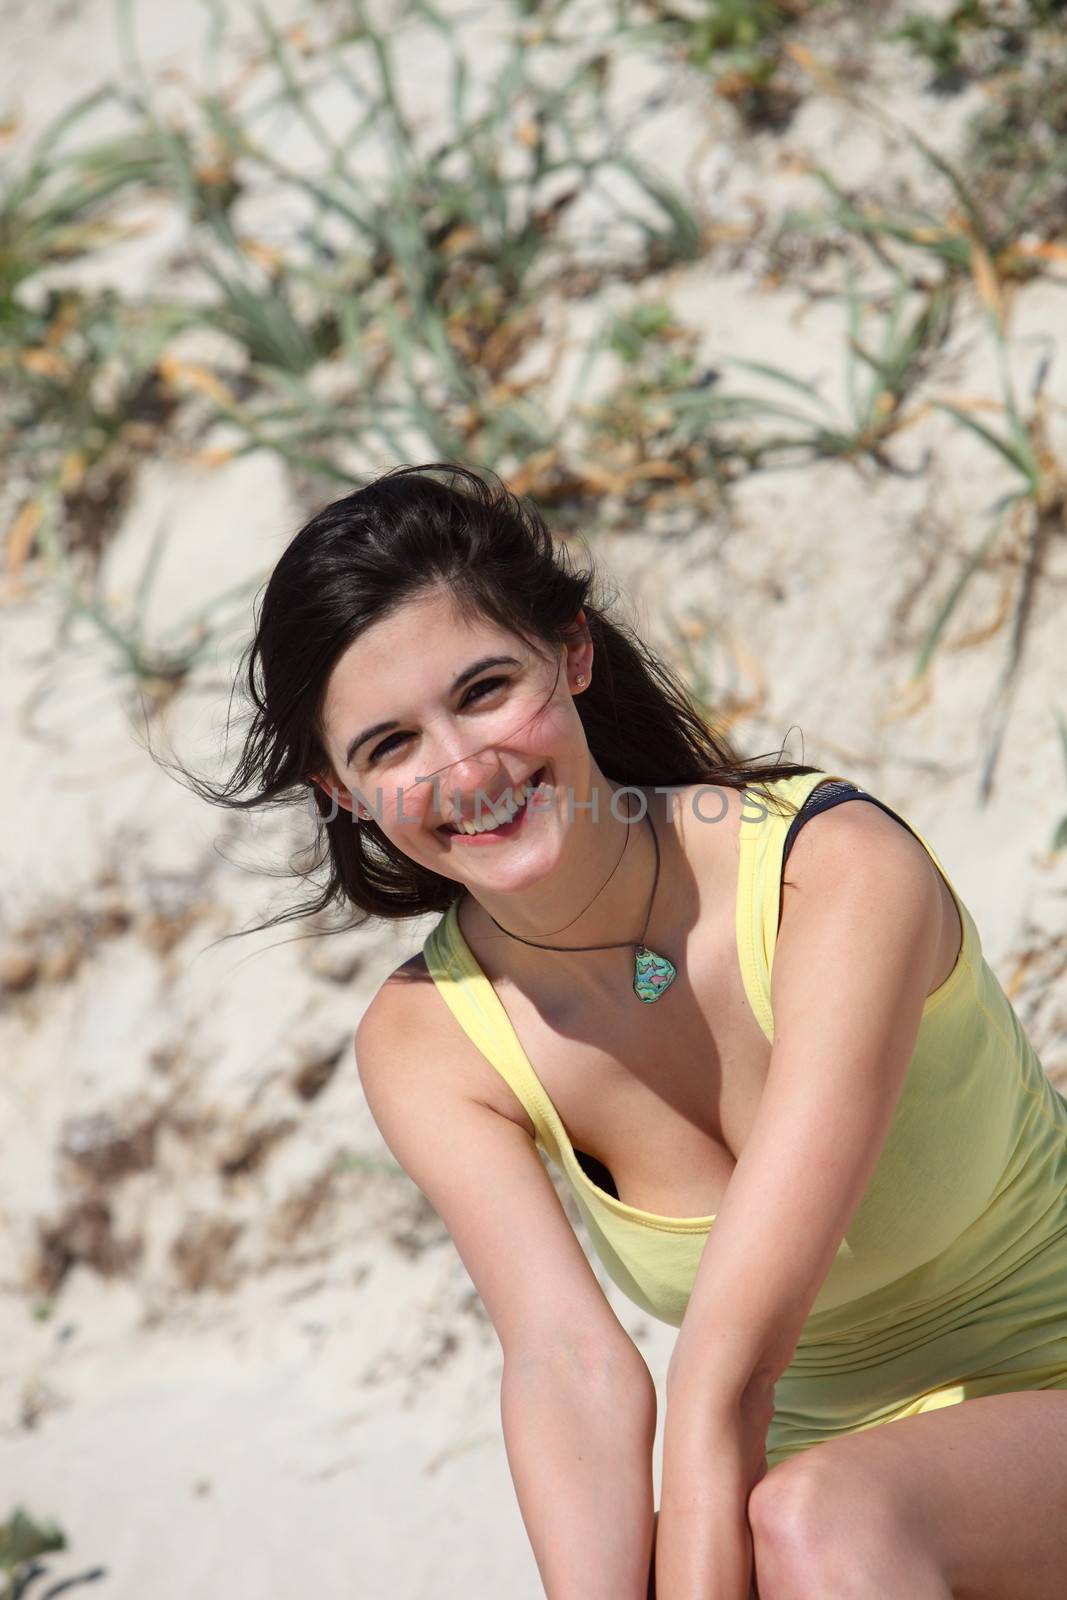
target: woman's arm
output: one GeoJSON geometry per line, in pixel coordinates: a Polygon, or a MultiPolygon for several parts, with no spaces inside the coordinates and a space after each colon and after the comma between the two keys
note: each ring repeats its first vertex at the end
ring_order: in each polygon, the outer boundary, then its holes
{"type": "Polygon", "coordinates": [[[676,1379],[669,1388],[664,1443],[663,1486],[655,1555],[656,1591],[665,1600],[675,1596],[690,1600],[748,1600],[754,1590],[753,1551],[747,1513],[748,1496],[766,1473],[765,1439],[773,1411],[773,1388],[752,1387],[739,1401],[713,1395],[698,1374],[692,1385],[676,1379]]]}
{"type": "Polygon", "coordinates": [[[457,1029],[441,1028],[434,994],[398,978],[380,989],[360,1024],[356,1040],[357,1063],[370,1110],[388,1147],[443,1220],[500,1338],[503,1360],[501,1409],[506,1445],[522,1513],[551,1600],[645,1600],[652,1536],[652,1451],[656,1413],[656,1389],[643,1358],[617,1319],[587,1259],[529,1133],[516,1121],[463,1093],[479,1060],[474,1043],[457,1029]]]}
{"type": "Polygon", "coordinates": [[[652,1453],[656,1423],[656,1392],[645,1361],[635,1349],[632,1361],[608,1361],[585,1369],[538,1357],[505,1361],[501,1393],[501,1411],[508,1459],[518,1501],[548,1600],[647,1600],[653,1533],[652,1453]]]}
{"type": "Polygon", "coordinates": [[[941,924],[940,891],[926,854],[900,831],[876,838],[867,819],[843,817],[830,829],[805,828],[793,856],[798,901],[782,918],[772,967],[773,1048],[757,1116],[709,1233],[669,1366],[664,1447],[664,1489],[657,1543],[657,1600],[748,1600],[751,1558],[748,1510],[773,1409],[773,1387],[790,1363],[808,1316],[876,1167],[901,1095],[936,962],[941,924]],[[748,1420],[771,1405],[764,1421],[748,1420]]]}

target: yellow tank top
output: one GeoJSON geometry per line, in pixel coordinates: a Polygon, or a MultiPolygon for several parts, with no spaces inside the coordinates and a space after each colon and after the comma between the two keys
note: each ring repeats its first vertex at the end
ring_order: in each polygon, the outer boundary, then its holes
{"type": "MultiPolygon", "coordinates": [[[[1067,1385],[1067,1101],[1054,1089],[998,980],[984,958],[978,930],[932,848],[903,812],[899,812],[943,874],[959,909],[964,938],[957,964],[945,982],[927,998],[906,1079],[880,1158],[808,1317],[791,1363],[775,1387],[775,1416],[767,1439],[769,1465],[821,1439],[982,1393],[1067,1385]]],[[[534,1124],[538,1145],[562,1173],[577,1201],[593,1247],[613,1281],[638,1307],[664,1322],[680,1327],[713,1216],[676,1218],[633,1208],[598,1186],[582,1167],[560,1118],[528,1060],[501,1001],[461,935],[454,904],[425,939],[423,957],[442,998],[473,1042],[507,1082],[534,1124]]],[[[792,818],[760,806],[756,789],[742,811],[736,903],[737,949],[745,991],[762,1031],[772,1044],[771,973],[777,933],[783,846],[792,818]]],[[[829,772],[772,780],[766,787],[800,806],[829,772]]]]}

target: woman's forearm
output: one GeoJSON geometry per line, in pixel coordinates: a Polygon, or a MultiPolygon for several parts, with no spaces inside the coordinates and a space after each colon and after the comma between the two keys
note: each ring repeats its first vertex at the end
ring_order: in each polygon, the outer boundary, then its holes
{"type": "MultiPolygon", "coordinates": [[[[747,1517],[747,1492],[739,1454],[725,1443],[714,1455],[694,1456],[684,1484],[676,1478],[668,1483],[666,1464],[657,1536],[655,1570],[657,1600],[749,1600],[753,1581],[753,1549],[747,1517]]],[[[676,1457],[675,1466],[680,1473],[686,1461],[676,1457]]]]}
{"type": "Polygon", "coordinates": [[[657,1600],[748,1600],[753,1586],[753,1549],[748,1517],[748,1495],[766,1472],[765,1441],[774,1396],[754,1395],[736,1403],[711,1396],[703,1388],[677,1385],[669,1392],[664,1434],[663,1479],[655,1564],[657,1600]]]}
{"type": "Polygon", "coordinates": [[[585,1372],[548,1360],[505,1363],[501,1392],[501,1412],[507,1455],[520,1509],[548,1600],[647,1600],[653,1531],[652,1454],[656,1422],[656,1397],[653,1381],[639,1354],[634,1361],[585,1372]]]}

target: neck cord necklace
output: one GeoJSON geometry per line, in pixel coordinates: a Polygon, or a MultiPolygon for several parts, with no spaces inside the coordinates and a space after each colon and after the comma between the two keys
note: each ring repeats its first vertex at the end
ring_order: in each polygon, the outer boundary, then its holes
{"type": "MultiPolygon", "coordinates": [[[[506,930],[487,912],[495,926],[504,934],[532,947],[566,953],[629,947],[634,950],[634,968],[633,991],[643,1003],[654,1003],[664,993],[676,976],[676,967],[667,957],[651,950],[644,944],[659,876],[660,855],[656,830],[647,811],[645,815],[652,832],[656,861],[653,885],[640,938],[636,943],[631,940],[608,944],[576,947],[554,947],[528,940],[506,930]]],[[[627,832],[623,852],[605,883],[593,898],[595,900],[613,875],[622,859],[629,836],[627,832]]]]}
{"type": "MultiPolygon", "coordinates": [[[[618,870],[627,849],[630,833],[629,825],[627,825],[624,841],[623,849],[620,854],[608,877],[587,903],[569,922],[558,929],[549,931],[552,937],[572,926],[574,922],[578,920],[595,900],[601,894],[618,870]]],[[[521,939],[521,937],[510,933],[509,936],[520,940],[520,942],[530,942],[521,939]]],[[[508,930],[502,929],[497,922],[496,926],[503,932],[507,934],[508,930]]],[[[553,948],[541,945],[540,948],[553,948]]],[[[583,948],[581,947],[569,947],[572,948],[583,948]]],[[[587,947],[590,948],[600,948],[598,947],[587,947]]],[[[555,947],[562,949],[563,947],[555,947]]]]}

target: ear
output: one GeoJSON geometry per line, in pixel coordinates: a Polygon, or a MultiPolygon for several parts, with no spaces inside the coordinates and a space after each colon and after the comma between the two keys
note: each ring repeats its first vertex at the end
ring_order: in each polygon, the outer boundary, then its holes
{"type": "MultiPolygon", "coordinates": [[[[321,788],[329,800],[349,812],[353,812],[353,799],[351,792],[338,783],[336,779],[329,778],[317,773],[312,773],[307,776],[321,788]]],[[[358,807],[356,813],[360,820],[366,820],[366,815],[362,807],[358,807]]]]}
{"type": "Polygon", "coordinates": [[[567,678],[573,693],[581,693],[590,685],[593,656],[593,647],[589,632],[586,616],[583,608],[579,608],[572,626],[573,640],[567,642],[565,668],[567,678]],[[575,681],[580,674],[585,681],[580,685],[575,681]]]}

